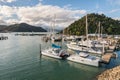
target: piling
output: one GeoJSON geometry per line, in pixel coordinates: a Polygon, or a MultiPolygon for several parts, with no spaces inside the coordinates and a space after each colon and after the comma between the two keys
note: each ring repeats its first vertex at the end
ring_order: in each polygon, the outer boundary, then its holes
{"type": "Polygon", "coordinates": [[[41,49],[41,44],[39,45],[40,49],[40,58],[42,56],[41,49]]]}

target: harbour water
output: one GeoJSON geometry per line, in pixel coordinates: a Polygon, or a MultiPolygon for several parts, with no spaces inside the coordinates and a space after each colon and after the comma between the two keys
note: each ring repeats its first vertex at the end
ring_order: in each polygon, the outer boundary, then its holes
{"type": "MultiPolygon", "coordinates": [[[[45,42],[41,40],[42,36],[16,36],[12,34],[4,34],[8,36],[8,40],[1,40],[0,43],[0,80],[94,80],[96,76],[97,75],[101,72],[107,69],[120,65],[120,55],[119,57],[120,52],[116,52],[118,53],[118,58],[116,59],[111,59],[111,62],[108,64],[103,65],[100,67],[94,67],[85,65],[72,62],[69,61],[59,60],[47,57],[44,56],[40,57],[40,51],[39,44],[43,45],[42,46],[42,50],[47,48],[50,47],[51,43],[52,42],[45,42]]],[[[65,43],[63,43],[63,47],[65,48],[65,43]]],[[[59,44],[61,43],[57,43],[55,44],[59,44]]]]}

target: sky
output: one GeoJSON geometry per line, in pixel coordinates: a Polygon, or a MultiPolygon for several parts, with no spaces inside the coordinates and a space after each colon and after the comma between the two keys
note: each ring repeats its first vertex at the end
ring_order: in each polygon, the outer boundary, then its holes
{"type": "Polygon", "coordinates": [[[32,25],[44,27],[48,27],[55,26],[57,28],[61,28],[61,29],[69,26],[70,24],[79,19],[87,14],[93,13],[104,14],[108,17],[112,17],[111,18],[120,20],[120,0],[0,0],[0,25],[8,25],[18,23],[27,23],[32,25]]]}

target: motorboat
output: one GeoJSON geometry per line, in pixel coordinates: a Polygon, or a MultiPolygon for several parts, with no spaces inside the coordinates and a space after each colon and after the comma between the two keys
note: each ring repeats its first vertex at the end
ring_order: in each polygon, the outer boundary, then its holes
{"type": "Polygon", "coordinates": [[[89,53],[81,52],[79,54],[75,54],[71,55],[66,59],[73,62],[89,65],[91,66],[95,66],[98,67],[100,65],[100,61],[101,61],[100,57],[93,56],[88,54],[89,53]]]}
{"type": "Polygon", "coordinates": [[[76,44],[75,44],[71,43],[73,44],[69,43],[67,44],[66,44],[69,49],[71,49],[81,51],[86,52],[86,51],[91,53],[102,54],[103,53],[102,50],[98,49],[99,48],[94,48],[83,46],[76,44]]]}
{"type": "Polygon", "coordinates": [[[108,43],[106,41],[102,41],[101,39],[101,41],[91,40],[87,40],[83,41],[79,41],[78,44],[82,46],[93,47],[102,48],[104,43],[104,47],[108,48],[106,47],[108,47],[108,43]]]}
{"type": "Polygon", "coordinates": [[[63,49],[61,49],[61,47],[57,45],[53,44],[52,43],[52,48],[47,49],[42,51],[42,55],[43,55],[54,58],[59,59],[65,59],[69,56],[69,52],[68,54],[67,51],[63,49]]]}

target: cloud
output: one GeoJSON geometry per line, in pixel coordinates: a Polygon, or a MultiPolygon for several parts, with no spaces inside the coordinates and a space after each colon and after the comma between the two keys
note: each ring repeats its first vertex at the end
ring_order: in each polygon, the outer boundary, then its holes
{"type": "Polygon", "coordinates": [[[114,9],[109,12],[110,13],[114,13],[120,11],[120,9],[114,9]]]}
{"type": "Polygon", "coordinates": [[[9,19],[5,21],[7,22],[5,23],[9,24],[13,24],[20,23],[18,19],[9,19]]]}
{"type": "Polygon", "coordinates": [[[98,11],[98,14],[104,14],[104,12],[102,11],[98,11]]]}
{"type": "Polygon", "coordinates": [[[15,1],[17,0],[0,0],[0,2],[6,2],[10,3],[15,1]]]}
{"type": "Polygon", "coordinates": [[[120,17],[116,17],[112,19],[119,20],[120,20],[120,17]]]}
{"type": "Polygon", "coordinates": [[[1,15],[0,17],[0,25],[5,25],[6,24],[4,20],[3,22],[3,17],[1,15]]]}
{"type": "Polygon", "coordinates": [[[67,8],[62,8],[58,6],[47,5],[37,4],[39,5],[24,7],[16,7],[4,6],[0,6],[0,14],[3,18],[5,22],[9,24],[18,23],[25,22],[33,25],[42,26],[51,26],[50,24],[52,23],[53,24],[55,20],[55,25],[61,27],[66,27],[76,20],[82,16],[80,15],[82,15],[86,14],[86,10],[73,10],[68,8],[66,9],[67,8]]]}
{"type": "Polygon", "coordinates": [[[5,21],[1,20],[0,21],[0,25],[5,25],[7,23],[5,21]]]}
{"type": "Polygon", "coordinates": [[[1,15],[5,17],[12,17],[12,15],[16,14],[16,7],[3,6],[0,6],[0,15],[1,15]]]}
{"type": "Polygon", "coordinates": [[[39,0],[39,2],[42,2],[44,0],[39,0]]]}
{"type": "Polygon", "coordinates": [[[120,0],[108,0],[106,1],[112,5],[120,5],[120,0]]]}
{"type": "Polygon", "coordinates": [[[41,25],[50,26],[50,22],[53,23],[55,22],[53,21],[56,20],[55,24],[57,25],[55,26],[64,26],[64,27],[69,25],[70,24],[64,25],[69,22],[70,23],[74,21],[75,20],[77,19],[74,17],[79,16],[82,14],[84,14],[87,12],[84,10],[72,10],[61,8],[57,6],[47,5],[36,5],[38,6],[30,7],[25,7],[19,8],[19,10],[17,14],[18,14],[18,16],[21,20],[22,21],[27,22],[33,24],[33,23],[37,25],[41,25]],[[54,20],[54,17],[56,14],[56,18],[54,20]]]}
{"type": "Polygon", "coordinates": [[[99,4],[97,2],[96,7],[96,9],[99,9],[99,4]]]}
{"type": "Polygon", "coordinates": [[[70,4],[65,5],[63,8],[66,9],[73,9],[69,7],[73,6],[70,4]]]}

